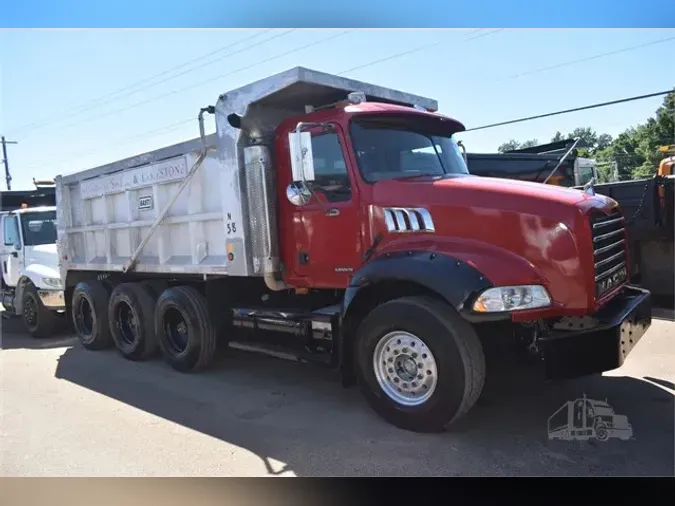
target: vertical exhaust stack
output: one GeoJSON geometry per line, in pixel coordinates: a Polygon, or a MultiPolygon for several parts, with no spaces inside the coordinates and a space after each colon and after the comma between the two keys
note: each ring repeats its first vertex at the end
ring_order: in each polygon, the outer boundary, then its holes
{"type": "Polygon", "coordinates": [[[281,271],[278,247],[278,232],[276,224],[276,190],[272,155],[269,147],[262,145],[254,145],[244,148],[244,158],[246,189],[249,208],[248,224],[251,230],[251,243],[254,274],[258,275],[262,274],[267,287],[274,292],[291,288],[276,277],[281,271]]]}

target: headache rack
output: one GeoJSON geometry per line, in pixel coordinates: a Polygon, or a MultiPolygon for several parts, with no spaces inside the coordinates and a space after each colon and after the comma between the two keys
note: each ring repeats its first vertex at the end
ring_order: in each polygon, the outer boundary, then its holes
{"type": "Polygon", "coordinates": [[[627,280],[627,250],[625,226],[625,219],[619,208],[615,208],[609,215],[597,213],[590,215],[590,221],[594,253],[595,294],[598,299],[627,280]]]}

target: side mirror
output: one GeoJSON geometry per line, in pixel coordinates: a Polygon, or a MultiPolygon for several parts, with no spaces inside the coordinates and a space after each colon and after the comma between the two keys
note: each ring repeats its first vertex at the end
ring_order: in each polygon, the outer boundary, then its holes
{"type": "Polygon", "coordinates": [[[289,133],[289,142],[291,161],[292,173],[293,181],[298,182],[314,181],[315,177],[314,173],[311,134],[308,132],[299,132],[294,131],[289,133]]]}
{"type": "Polygon", "coordinates": [[[20,243],[15,243],[13,246],[16,251],[20,251],[22,247],[20,243]]]}
{"type": "Polygon", "coordinates": [[[312,195],[309,189],[302,183],[290,183],[286,190],[286,195],[288,199],[294,206],[298,207],[302,207],[308,204],[311,199],[312,195]]]}

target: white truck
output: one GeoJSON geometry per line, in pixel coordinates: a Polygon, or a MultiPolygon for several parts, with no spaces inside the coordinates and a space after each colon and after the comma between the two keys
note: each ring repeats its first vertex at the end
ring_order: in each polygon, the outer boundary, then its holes
{"type": "Polygon", "coordinates": [[[47,337],[60,328],[65,321],[65,305],[56,244],[56,207],[45,207],[21,208],[11,211],[1,213],[0,240],[0,260],[2,264],[2,303],[7,315],[20,315],[26,328],[31,335],[38,338],[47,337]]]}
{"type": "Polygon", "coordinates": [[[295,68],[227,92],[199,112],[200,138],[56,178],[58,249],[66,300],[79,341],[89,350],[114,346],[131,361],[149,358],[158,348],[166,361],[178,371],[197,371],[211,364],[217,346],[228,345],[299,360],[321,362],[341,372],[344,385],[357,383],[373,409],[392,424],[413,431],[438,431],[472,408],[482,391],[486,370],[483,344],[490,345],[498,336],[541,356],[550,378],[576,376],[617,368],[651,323],[649,293],[626,286],[623,218],[613,200],[559,187],[541,191],[542,185],[470,175],[454,135],[465,128],[459,121],[437,113],[436,100],[303,68],[295,68]],[[204,136],[204,113],[215,114],[216,135],[204,136]],[[630,343],[621,337],[630,330],[630,343]]]}

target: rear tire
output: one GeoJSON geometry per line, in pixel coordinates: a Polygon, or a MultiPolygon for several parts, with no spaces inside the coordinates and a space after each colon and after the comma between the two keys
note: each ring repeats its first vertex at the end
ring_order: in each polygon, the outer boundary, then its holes
{"type": "Polygon", "coordinates": [[[112,346],[113,342],[108,321],[108,310],[109,291],[101,282],[93,280],[79,282],[73,291],[71,312],[73,326],[80,341],[84,347],[90,350],[101,350],[112,346]]]}
{"type": "Polygon", "coordinates": [[[194,372],[207,368],[212,362],[216,351],[217,337],[217,330],[212,319],[209,314],[207,302],[203,295],[193,287],[185,286],[180,286],[165,289],[157,302],[155,312],[155,327],[160,349],[165,360],[175,369],[182,372],[194,372]]]}
{"type": "Polygon", "coordinates": [[[111,295],[108,306],[108,317],[111,336],[117,348],[124,357],[131,360],[144,360],[152,356],[157,349],[157,342],[154,323],[155,298],[147,285],[134,283],[124,283],[116,286],[111,295]]]}
{"type": "Polygon", "coordinates": [[[479,398],[485,379],[485,359],[480,341],[472,327],[449,306],[435,299],[423,295],[392,300],[374,309],[363,321],[357,331],[355,346],[356,370],[362,392],[373,409],[383,418],[398,428],[418,432],[440,432],[471,409],[479,398]]]}
{"type": "Polygon", "coordinates": [[[40,298],[36,287],[32,282],[28,282],[24,289],[22,297],[22,304],[23,308],[22,315],[22,319],[25,327],[32,337],[37,338],[48,338],[62,328],[63,321],[56,312],[48,309],[44,306],[40,298]]]}

